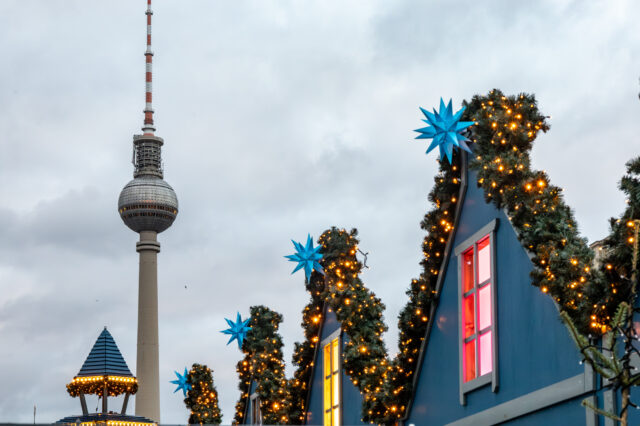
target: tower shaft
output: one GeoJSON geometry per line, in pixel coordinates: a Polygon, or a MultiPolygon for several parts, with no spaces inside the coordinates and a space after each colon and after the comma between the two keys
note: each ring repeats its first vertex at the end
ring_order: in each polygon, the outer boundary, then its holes
{"type": "Polygon", "coordinates": [[[137,351],[137,361],[136,372],[139,385],[139,389],[136,398],[135,414],[160,422],[159,371],[158,306],[157,261],[157,255],[160,251],[160,245],[157,241],[157,233],[153,231],[140,231],[140,241],[136,243],[136,250],[139,254],[139,287],[138,310],[137,351]]]}

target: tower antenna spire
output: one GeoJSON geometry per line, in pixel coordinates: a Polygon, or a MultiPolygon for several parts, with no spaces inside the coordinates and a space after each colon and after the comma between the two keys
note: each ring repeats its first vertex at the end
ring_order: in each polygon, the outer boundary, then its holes
{"type": "Polygon", "coordinates": [[[145,56],[146,69],[145,80],[145,98],[144,123],[142,130],[145,135],[153,135],[155,131],[153,118],[152,97],[152,65],[153,55],[151,38],[152,36],[152,18],[153,12],[151,8],[151,0],[147,0],[147,8],[146,12],[147,22],[147,36],[145,56]]]}

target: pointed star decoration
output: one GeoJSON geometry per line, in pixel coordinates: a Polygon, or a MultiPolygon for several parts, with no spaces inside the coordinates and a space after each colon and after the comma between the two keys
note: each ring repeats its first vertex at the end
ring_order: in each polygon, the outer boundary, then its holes
{"type": "Polygon", "coordinates": [[[231,328],[221,331],[221,333],[231,335],[231,336],[227,344],[228,346],[233,340],[237,340],[239,349],[243,348],[242,347],[243,341],[246,336],[247,332],[252,328],[248,326],[250,318],[243,321],[238,311],[236,322],[230,320],[225,318],[225,320],[231,328]]]}
{"type": "Polygon", "coordinates": [[[430,126],[414,130],[421,133],[416,139],[433,139],[426,153],[432,151],[435,147],[439,147],[441,160],[446,156],[451,165],[452,158],[453,146],[458,147],[470,152],[471,151],[465,142],[470,140],[461,134],[464,129],[474,124],[474,122],[463,122],[459,121],[465,109],[464,107],[454,114],[452,111],[452,103],[451,99],[446,107],[442,98],[440,100],[440,111],[438,112],[434,109],[432,113],[422,108],[419,108],[427,118],[422,120],[430,126]]]}
{"type": "Polygon", "coordinates": [[[314,268],[318,272],[324,275],[324,270],[318,261],[322,259],[323,255],[319,252],[322,246],[313,247],[313,241],[309,233],[306,245],[304,247],[301,243],[291,240],[296,250],[296,254],[283,256],[293,262],[298,262],[298,264],[292,272],[292,274],[303,268],[304,268],[306,278],[308,281],[314,268]]]}
{"type": "Polygon", "coordinates": [[[186,396],[188,391],[192,389],[192,386],[187,382],[187,378],[188,374],[187,370],[185,367],[184,374],[185,375],[180,375],[177,371],[173,371],[177,377],[177,379],[169,382],[177,385],[177,387],[174,391],[175,394],[178,390],[183,390],[183,396],[187,397],[186,396]]]}

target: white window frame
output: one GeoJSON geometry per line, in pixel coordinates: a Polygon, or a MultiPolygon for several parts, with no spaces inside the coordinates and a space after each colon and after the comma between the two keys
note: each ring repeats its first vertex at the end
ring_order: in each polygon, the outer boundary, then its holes
{"type": "MultiPolygon", "coordinates": [[[[491,383],[493,393],[498,391],[498,350],[497,295],[496,242],[495,235],[500,221],[496,218],[480,229],[461,243],[456,246],[454,252],[458,260],[458,311],[459,373],[459,386],[460,404],[465,406],[467,393],[491,383]],[[477,243],[487,237],[489,238],[491,261],[490,266],[491,270],[489,279],[482,282],[491,283],[492,322],[491,326],[483,330],[490,330],[492,334],[492,371],[467,382],[464,381],[464,344],[465,340],[463,332],[463,302],[464,296],[476,291],[480,288],[477,279],[477,243]],[[472,248],[474,249],[474,288],[468,292],[464,293],[462,276],[463,272],[463,254],[472,248]]],[[[478,350],[479,330],[477,330],[478,300],[477,294],[474,300],[474,311],[476,327],[475,334],[466,338],[466,340],[476,339],[476,370],[479,374],[480,369],[478,364],[479,356],[478,350]]]]}

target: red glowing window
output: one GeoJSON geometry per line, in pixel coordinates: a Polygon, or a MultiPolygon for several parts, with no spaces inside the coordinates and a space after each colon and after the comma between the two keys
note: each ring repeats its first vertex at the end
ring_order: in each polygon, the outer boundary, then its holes
{"type": "Polygon", "coordinates": [[[476,370],[475,341],[471,341],[464,344],[464,356],[463,360],[464,376],[464,381],[467,382],[474,379],[476,376],[476,370]]]}
{"type": "Polygon", "coordinates": [[[475,302],[474,294],[471,294],[463,299],[463,336],[466,338],[472,336],[475,332],[475,310],[474,306],[475,302]]]}
{"type": "Polygon", "coordinates": [[[463,383],[469,382],[492,372],[494,361],[492,334],[494,318],[493,310],[492,277],[492,251],[490,234],[481,238],[461,254],[461,291],[462,295],[461,308],[462,366],[463,383]]]}
{"type": "Polygon", "coordinates": [[[473,260],[474,254],[472,249],[463,254],[463,290],[465,293],[473,289],[474,285],[474,278],[473,280],[474,272],[474,264],[473,260]]]}

